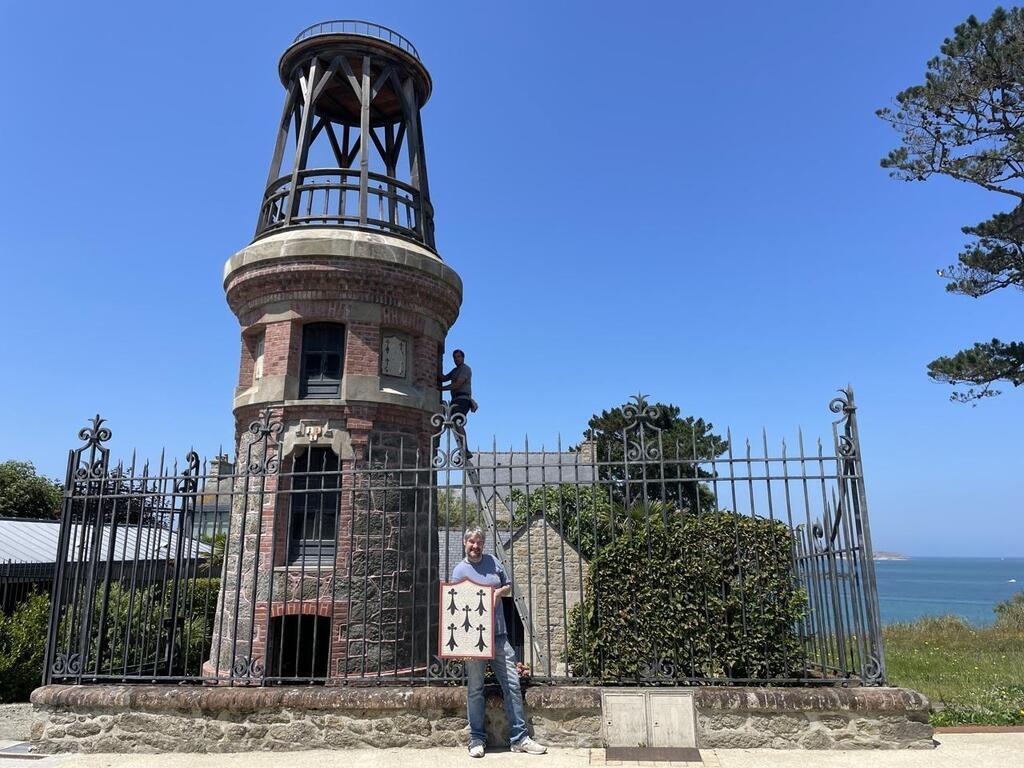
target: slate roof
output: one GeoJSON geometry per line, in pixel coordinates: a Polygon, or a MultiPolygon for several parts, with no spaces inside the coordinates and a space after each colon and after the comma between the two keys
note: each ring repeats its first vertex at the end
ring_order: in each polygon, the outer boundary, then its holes
{"type": "Polygon", "coordinates": [[[504,499],[513,488],[524,489],[529,486],[532,490],[544,485],[556,485],[562,483],[572,483],[589,484],[595,482],[595,467],[589,462],[584,461],[579,453],[571,452],[480,452],[473,453],[472,463],[479,473],[480,483],[486,490],[493,486],[504,499]]]}
{"type": "MultiPolygon", "coordinates": [[[[22,563],[55,563],[60,527],[59,521],[12,518],[0,518],[0,562],[11,560],[22,563]]],[[[113,561],[135,560],[137,545],[139,560],[166,559],[168,552],[173,556],[178,545],[177,534],[170,530],[152,527],[121,526],[116,531],[113,554],[113,561]]],[[[210,553],[210,546],[191,539],[185,542],[186,554],[195,557],[210,553]]],[[[103,534],[99,555],[101,559],[106,559],[109,545],[109,528],[103,534]]],[[[78,542],[81,536],[80,525],[72,526],[72,542],[78,542]]],[[[83,554],[84,558],[89,558],[91,548],[86,544],[83,554]]],[[[78,559],[78,548],[73,548],[69,558],[78,559]]]]}

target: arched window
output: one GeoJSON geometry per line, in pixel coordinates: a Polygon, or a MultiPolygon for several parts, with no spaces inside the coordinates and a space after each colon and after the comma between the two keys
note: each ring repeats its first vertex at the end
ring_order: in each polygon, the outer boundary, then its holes
{"type": "Polygon", "coordinates": [[[332,565],[335,557],[337,522],[340,495],[339,457],[329,447],[311,447],[295,458],[289,509],[288,530],[288,558],[290,563],[332,565]]]}
{"type": "Polygon", "coordinates": [[[303,326],[301,383],[299,397],[311,399],[333,399],[339,397],[343,365],[344,341],[344,326],[336,323],[311,323],[303,326]]]}

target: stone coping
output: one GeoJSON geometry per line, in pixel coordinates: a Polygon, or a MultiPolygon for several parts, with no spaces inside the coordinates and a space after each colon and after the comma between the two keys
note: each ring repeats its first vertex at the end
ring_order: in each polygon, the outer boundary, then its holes
{"type": "Polygon", "coordinates": [[[850,688],[830,687],[770,688],[716,687],[698,687],[694,689],[695,705],[698,709],[729,711],[750,711],[769,710],[775,712],[831,712],[838,711],[887,713],[930,712],[930,702],[923,694],[909,689],[856,687],[850,688]]]}
{"type": "MultiPolygon", "coordinates": [[[[144,685],[51,685],[36,689],[31,696],[32,705],[68,709],[125,709],[150,712],[183,711],[208,713],[225,712],[241,714],[286,708],[325,711],[359,710],[380,712],[425,709],[464,709],[466,705],[465,686],[392,687],[199,687],[144,685]]],[[[600,708],[600,693],[598,688],[530,687],[523,692],[527,706],[549,709],[600,708]]]]}
{"type": "MultiPolygon", "coordinates": [[[[466,703],[465,686],[397,687],[200,687],[145,685],[50,685],[35,690],[30,699],[35,706],[77,709],[126,709],[152,712],[171,711],[250,713],[279,708],[327,711],[360,710],[377,712],[425,709],[462,709],[466,703]]],[[[925,696],[912,690],[896,688],[770,688],[692,687],[696,709],[711,712],[825,712],[928,713],[931,704],[925,696]]],[[[570,710],[600,709],[602,689],[595,687],[529,686],[524,692],[526,706],[537,709],[570,710]]],[[[647,688],[646,690],[675,690],[671,688],[647,688]]]]}
{"type": "Polygon", "coordinates": [[[397,265],[421,271],[445,282],[461,296],[463,291],[462,281],[458,274],[434,253],[413,243],[381,233],[371,233],[355,230],[332,228],[304,227],[298,230],[288,230],[259,239],[236,253],[225,262],[222,281],[226,290],[233,276],[241,269],[268,262],[310,259],[365,259],[397,265]]]}

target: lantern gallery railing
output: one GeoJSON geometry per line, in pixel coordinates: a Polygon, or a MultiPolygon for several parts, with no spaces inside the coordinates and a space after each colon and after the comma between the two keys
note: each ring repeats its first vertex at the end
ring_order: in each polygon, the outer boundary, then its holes
{"type": "Polygon", "coordinates": [[[309,38],[325,35],[343,34],[356,35],[371,37],[388,42],[394,45],[419,59],[418,51],[408,39],[390,28],[374,23],[358,20],[333,20],[319,23],[306,28],[296,36],[293,44],[309,38]]]}
{"type": "Polygon", "coordinates": [[[378,173],[369,173],[365,211],[360,206],[360,170],[328,169],[311,169],[297,172],[298,184],[292,189],[290,175],[280,178],[268,187],[260,213],[256,237],[261,237],[280,229],[297,226],[335,226],[388,232],[433,247],[433,210],[417,190],[408,184],[378,173]]]}
{"type": "Polygon", "coordinates": [[[461,662],[441,657],[441,604],[439,590],[463,556],[464,533],[478,526],[487,534],[483,552],[501,562],[514,590],[501,606],[510,641],[532,679],[557,684],[885,684],[879,612],[853,396],[846,390],[829,405],[836,415],[830,441],[805,447],[802,437],[771,450],[766,436],[755,446],[726,436],[686,433],[641,399],[621,409],[621,424],[609,432],[588,431],[571,450],[466,450],[458,435],[463,417],[447,410],[434,416],[435,433],[378,433],[353,448],[354,458],[341,458],[326,441],[297,445],[270,410],[245,433],[236,462],[223,455],[207,466],[192,452],[182,467],[110,464],[107,443],[112,435],[99,418],[79,434],[86,443],[69,457],[47,650],[47,681],[77,683],[101,681],[228,684],[343,683],[451,684],[461,682],[461,662]]]}

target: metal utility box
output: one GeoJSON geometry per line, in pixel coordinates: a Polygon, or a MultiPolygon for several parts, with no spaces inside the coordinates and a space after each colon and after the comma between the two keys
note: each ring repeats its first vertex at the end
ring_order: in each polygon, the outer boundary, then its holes
{"type": "Polygon", "coordinates": [[[696,748],[696,717],[692,691],[683,689],[604,689],[602,693],[602,719],[603,735],[606,747],[683,747],[696,748]]]}

